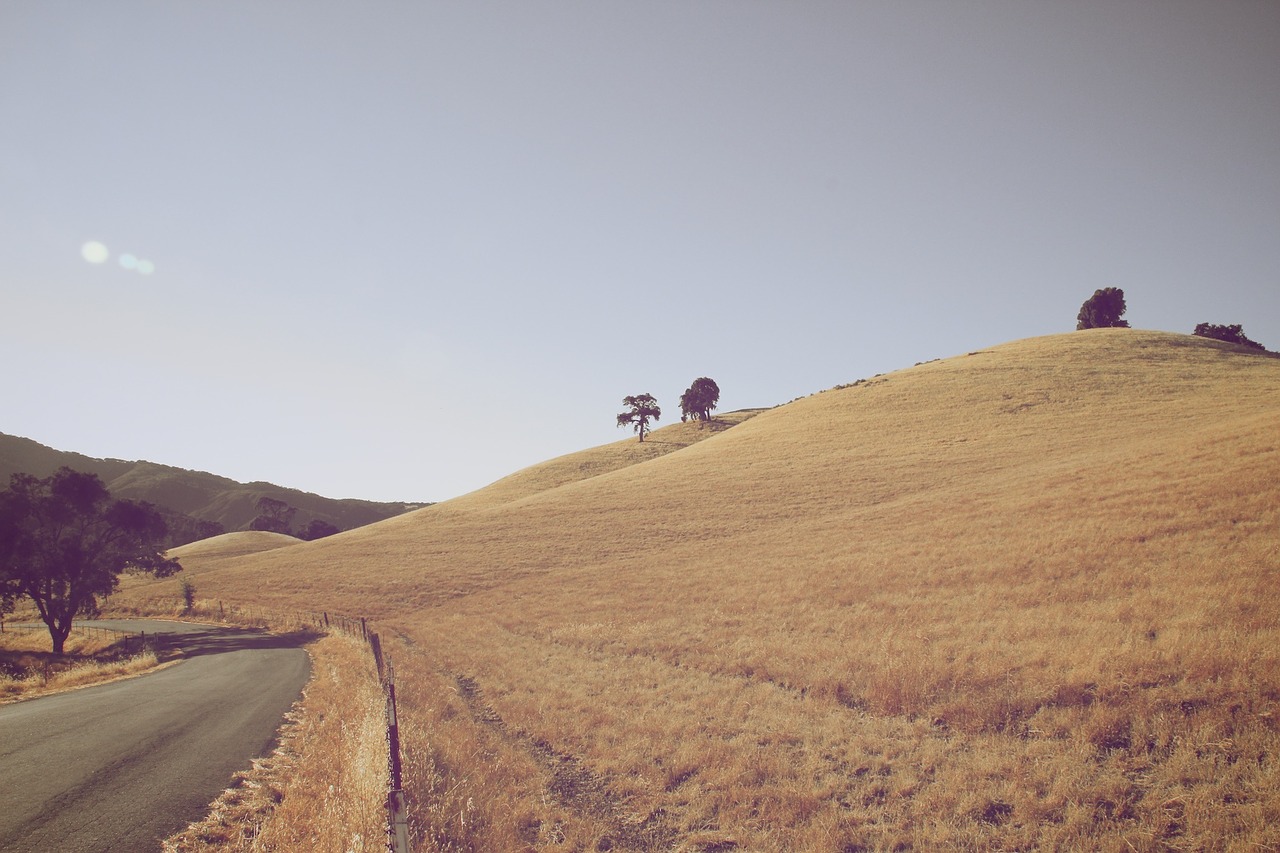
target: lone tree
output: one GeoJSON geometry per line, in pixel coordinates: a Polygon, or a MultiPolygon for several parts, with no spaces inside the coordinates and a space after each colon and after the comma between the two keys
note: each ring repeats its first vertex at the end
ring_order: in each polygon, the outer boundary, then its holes
{"type": "Polygon", "coordinates": [[[264,496],[257,499],[256,507],[259,513],[250,523],[250,529],[277,533],[288,534],[294,516],[298,510],[283,501],[264,496]]]}
{"type": "Polygon", "coordinates": [[[1109,287],[1096,290],[1092,296],[1082,304],[1078,317],[1077,330],[1114,327],[1129,328],[1129,323],[1121,318],[1126,310],[1124,291],[1119,288],[1109,287]]]}
{"type": "Polygon", "coordinates": [[[657,421],[661,416],[661,411],[657,404],[656,399],[650,394],[646,393],[634,396],[628,396],[623,399],[623,404],[629,409],[617,415],[617,426],[634,425],[634,429],[639,435],[639,441],[643,442],[650,420],[657,421]]]}
{"type": "Polygon", "coordinates": [[[1226,342],[1240,344],[1252,348],[1265,351],[1265,347],[1261,344],[1250,339],[1244,335],[1241,324],[1223,325],[1200,323],[1195,328],[1193,334],[1199,336],[1226,342]]]}
{"type": "Polygon", "coordinates": [[[49,630],[54,653],[61,656],[75,617],[98,615],[100,602],[115,590],[120,575],[127,569],[146,572],[163,578],[182,570],[177,560],[167,558],[158,550],[166,534],[164,519],[150,503],[112,499],[109,491],[97,476],[63,467],[48,478],[40,479],[28,474],[13,474],[8,489],[0,494],[0,585],[8,596],[30,597],[49,630]]]}
{"type": "Polygon", "coordinates": [[[691,418],[704,421],[710,420],[712,410],[717,407],[720,391],[714,380],[706,377],[700,377],[681,395],[680,402],[683,422],[691,418]]]}

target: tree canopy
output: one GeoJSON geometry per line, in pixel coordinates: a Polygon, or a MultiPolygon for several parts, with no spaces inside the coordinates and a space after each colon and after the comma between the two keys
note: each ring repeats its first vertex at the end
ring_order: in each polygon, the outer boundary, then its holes
{"type": "Polygon", "coordinates": [[[6,597],[30,597],[49,630],[55,654],[62,654],[75,617],[97,615],[101,601],[115,591],[119,577],[127,568],[166,578],[182,569],[177,560],[167,558],[158,550],[166,532],[163,517],[150,503],[114,499],[98,476],[64,467],[42,480],[28,474],[13,474],[9,488],[0,494],[0,585],[6,597]]]}
{"type": "Polygon", "coordinates": [[[1240,324],[1224,325],[1205,323],[1198,323],[1194,330],[1194,335],[1242,345],[1259,350],[1266,350],[1263,345],[1248,338],[1244,333],[1240,324]]]}
{"type": "Polygon", "coordinates": [[[298,532],[298,538],[309,541],[327,537],[341,532],[338,527],[328,522],[321,519],[313,519],[307,526],[298,532]]]}
{"type": "Polygon", "coordinates": [[[1114,327],[1129,328],[1129,323],[1121,318],[1127,310],[1123,289],[1112,287],[1097,289],[1092,296],[1082,304],[1078,317],[1077,330],[1114,327]]]}
{"type": "Polygon", "coordinates": [[[650,420],[657,421],[661,416],[661,411],[655,399],[651,394],[646,393],[638,395],[624,397],[623,403],[627,410],[617,415],[617,426],[632,425],[639,436],[639,441],[643,442],[650,420]]]}
{"type": "Polygon", "coordinates": [[[681,395],[680,404],[682,413],[681,420],[685,421],[691,418],[704,421],[710,420],[712,410],[717,407],[720,391],[714,380],[706,377],[701,377],[694,380],[693,384],[681,395]]]}
{"type": "Polygon", "coordinates": [[[284,501],[265,496],[260,496],[255,504],[259,515],[252,520],[249,525],[252,530],[289,534],[291,525],[297,509],[284,501]]]}

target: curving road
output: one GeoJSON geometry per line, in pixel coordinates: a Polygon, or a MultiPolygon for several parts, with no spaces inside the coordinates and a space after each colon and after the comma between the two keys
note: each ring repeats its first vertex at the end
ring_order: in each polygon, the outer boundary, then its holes
{"type": "Polygon", "coordinates": [[[140,677],[0,707],[0,851],[7,853],[87,853],[157,851],[161,839],[206,815],[208,804],[228,785],[233,774],[270,749],[283,716],[298,697],[309,676],[309,657],[294,641],[251,630],[145,620],[107,621],[87,623],[154,635],[160,643],[183,648],[189,658],[174,666],[140,677]]]}

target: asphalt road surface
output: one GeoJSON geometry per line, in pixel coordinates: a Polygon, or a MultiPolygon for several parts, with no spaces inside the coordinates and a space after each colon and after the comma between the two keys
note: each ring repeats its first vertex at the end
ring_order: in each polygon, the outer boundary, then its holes
{"type": "Polygon", "coordinates": [[[189,659],[161,671],[131,679],[0,707],[0,851],[7,853],[86,853],[158,851],[162,839],[206,815],[209,803],[230,783],[233,774],[273,747],[275,733],[309,677],[309,657],[294,641],[251,630],[145,620],[87,622],[157,636],[158,641],[183,647],[189,659]]]}

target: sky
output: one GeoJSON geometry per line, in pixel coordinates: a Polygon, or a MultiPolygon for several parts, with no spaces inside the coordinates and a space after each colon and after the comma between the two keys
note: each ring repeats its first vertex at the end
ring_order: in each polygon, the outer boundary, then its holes
{"type": "Polygon", "coordinates": [[[1098,287],[1122,287],[1133,327],[1190,333],[1198,322],[1240,323],[1250,338],[1280,350],[1280,4],[1269,0],[841,0],[506,0],[296,0],[193,2],[0,0],[0,431],[93,456],[146,460],[340,497],[433,502],[463,494],[534,463],[629,436],[615,425],[624,395],[655,394],[667,424],[679,418],[679,394],[702,375],[721,387],[720,411],[776,405],[835,385],[1021,338],[1072,331],[1081,305],[1098,287]]]}

